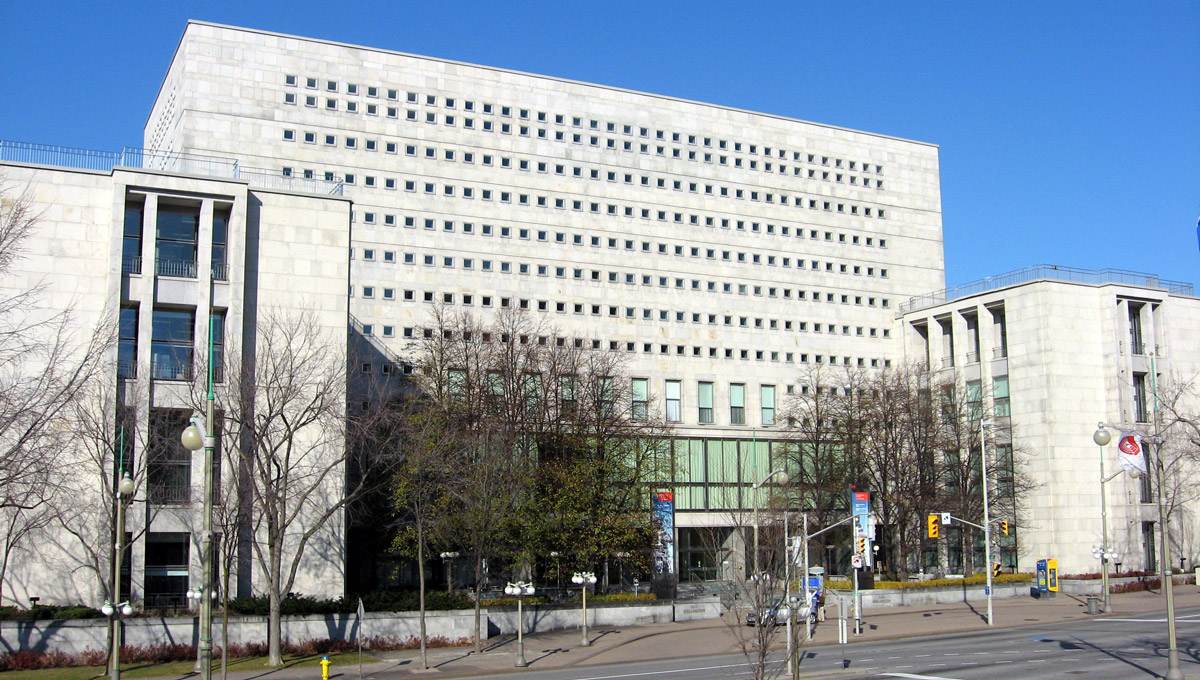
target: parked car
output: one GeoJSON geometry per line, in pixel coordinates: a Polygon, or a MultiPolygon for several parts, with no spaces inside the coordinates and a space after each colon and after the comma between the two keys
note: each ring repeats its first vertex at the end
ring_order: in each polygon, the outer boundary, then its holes
{"type": "MultiPolygon", "coordinates": [[[[785,597],[780,597],[760,612],[750,611],[746,613],[746,625],[753,627],[759,625],[760,620],[764,626],[775,626],[785,624],[792,613],[785,597]]],[[[798,621],[803,621],[805,617],[813,616],[813,610],[810,606],[800,605],[794,610],[798,621]]]]}

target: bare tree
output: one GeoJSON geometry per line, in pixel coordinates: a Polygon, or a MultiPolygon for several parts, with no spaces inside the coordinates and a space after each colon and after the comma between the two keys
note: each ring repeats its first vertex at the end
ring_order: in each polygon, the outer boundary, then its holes
{"type": "Polygon", "coordinates": [[[216,398],[223,414],[221,440],[235,452],[237,468],[246,475],[237,482],[252,499],[252,550],[264,577],[269,604],[268,665],[281,665],[281,607],[283,598],[293,589],[300,566],[321,552],[309,550],[310,544],[358,493],[366,482],[346,487],[345,468],[351,446],[347,445],[347,411],[345,338],[336,330],[322,328],[314,312],[305,311],[291,316],[274,311],[261,312],[255,330],[253,351],[227,353],[226,381],[217,387],[216,398]]]}
{"type": "Polygon", "coordinates": [[[27,241],[37,233],[40,215],[33,210],[28,194],[19,193],[0,176],[0,525],[7,529],[0,545],[0,603],[12,554],[21,549],[20,543],[52,522],[62,507],[56,503],[72,462],[68,455],[73,434],[68,419],[88,384],[105,369],[103,360],[115,339],[115,325],[102,323],[94,327],[81,326],[72,304],[63,309],[51,306],[44,300],[45,282],[14,275],[13,266],[25,256],[27,241]]]}

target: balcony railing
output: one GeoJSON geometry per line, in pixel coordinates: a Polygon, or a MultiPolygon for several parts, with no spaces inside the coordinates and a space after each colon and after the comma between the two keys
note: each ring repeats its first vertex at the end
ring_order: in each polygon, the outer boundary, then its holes
{"type": "Polygon", "coordinates": [[[903,314],[935,306],[951,300],[1041,279],[1082,283],[1095,285],[1113,283],[1162,289],[1174,295],[1194,296],[1194,287],[1189,283],[1162,279],[1153,274],[1115,269],[1092,270],[1044,264],[1032,266],[919,296],[915,296],[900,305],[898,313],[903,314]]]}
{"type": "Polygon", "coordinates": [[[117,363],[117,375],[118,379],[126,379],[128,380],[137,378],[136,361],[132,359],[119,359],[117,363]]]}
{"type": "Polygon", "coordinates": [[[192,260],[156,259],[156,274],[162,276],[197,279],[197,266],[196,261],[192,260]]]}
{"type": "Polygon", "coordinates": [[[941,368],[952,368],[955,364],[953,356],[946,356],[941,358],[941,368]]]}
{"type": "Polygon", "coordinates": [[[160,361],[152,361],[151,372],[151,378],[157,380],[186,381],[192,381],[193,370],[190,361],[186,362],[182,361],[160,361]]]}
{"type": "Polygon", "coordinates": [[[142,274],[142,263],[140,255],[135,257],[126,257],[122,258],[122,273],[131,274],[142,274]]]}
{"type": "Polygon", "coordinates": [[[965,358],[967,364],[975,364],[980,362],[980,357],[979,352],[968,352],[965,358]]]}
{"type": "Polygon", "coordinates": [[[1003,346],[998,347],[993,347],[993,359],[1002,359],[1007,357],[1007,348],[1003,346]]]}
{"type": "Polygon", "coordinates": [[[1130,342],[1130,348],[1131,354],[1137,356],[1146,356],[1146,347],[1145,343],[1139,342],[1130,342]]]}
{"type": "Polygon", "coordinates": [[[178,484],[156,484],[152,483],[147,486],[148,499],[151,504],[162,505],[185,505],[190,503],[190,497],[191,489],[190,485],[178,484]]]}
{"type": "Polygon", "coordinates": [[[212,279],[219,281],[228,281],[228,265],[225,263],[213,263],[211,267],[211,273],[212,279]]]}

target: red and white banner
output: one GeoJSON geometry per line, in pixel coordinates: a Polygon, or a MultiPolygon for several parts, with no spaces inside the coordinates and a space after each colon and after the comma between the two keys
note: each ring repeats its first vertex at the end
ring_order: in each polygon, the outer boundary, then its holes
{"type": "Polygon", "coordinates": [[[1118,458],[1123,470],[1147,474],[1148,470],[1144,448],[1140,439],[1136,433],[1130,432],[1123,432],[1118,441],[1118,458]]]}

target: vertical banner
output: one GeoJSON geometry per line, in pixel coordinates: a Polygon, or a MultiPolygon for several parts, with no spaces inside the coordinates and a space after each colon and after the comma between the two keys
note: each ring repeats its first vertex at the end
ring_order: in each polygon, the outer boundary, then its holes
{"type": "Polygon", "coordinates": [[[859,534],[865,536],[869,535],[869,530],[870,496],[869,492],[851,490],[852,512],[859,527],[859,534]]]}
{"type": "Polygon", "coordinates": [[[871,566],[872,562],[872,555],[870,517],[870,492],[851,489],[851,495],[853,522],[855,529],[854,534],[856,543],[861,538],[863,551],[858,552],[858,546],[854,545],[854,551],[862,556],[856,567],[871,566]]]}
{"type": "Polygon", "coordinates": [[[1123,432],[1118,441],[1118,460],[1125,471],[1147,474],[1148,470],[1144,448],[1138,435],[1133,432],[1123,432]]]}
{"type": "Polygon", "coordinates": [[[664,491],[652,492],[653,515],[658,519],[660,527],[659,542],[655,549],[654,564],[654,574],[675,574],[674,517],[674,501],[672,492],[664,491]]]}

